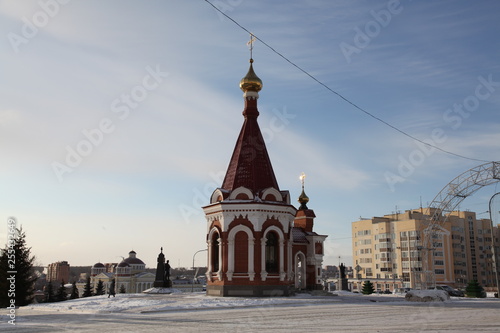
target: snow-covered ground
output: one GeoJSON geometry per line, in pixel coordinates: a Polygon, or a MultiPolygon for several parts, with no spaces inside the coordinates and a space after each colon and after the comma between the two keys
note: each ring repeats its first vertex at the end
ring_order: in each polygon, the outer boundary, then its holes
{"type": "Polygon", "coordinates": [[[39,311],[47,311],[93,313],[128,312],[144,313],[149,312],[192,310],[198,310],[218,308],[232,308],[239,307],[279,305],[288,304],[304,304],[312,301],[315,302],[335,301],[334,296],[312,296],[308,294],[300,294],[296,296],[290,297],[250,298],[238,297],[218,297],[206,296],[204,292],[200,293],[189,293],[175,292],[171,294],[117,294],[116,297],[108,297],[107,295],[84,298],[62,302],[36,304],[25,307],[26,308],[39,311]]]}
{"type": "Polygon", "coordinates": [[[6,317],[2,312],[1,332],[123,332],[199,332],[200,330],[212,332],[255,332],[259,331],[298,332],[404,332],[435,332],[439,331],[466,332],[498,332],[499,326],[500,300],[492,298],[480,299],[456,298],[443,302],[418,303],[404,301],[404,294],[394,295],[377,294],[365,295],[347,292],[338,292],[336,296],[314,296],[305,294],[289,297],[256,298],[234,297],[225,298],[207,296],[203,293],[175,293],[169,294],[117,294],[116,297],[98,296],[56,303],[30,305],[16,310],[16,326],[8,325],[6,317]]]}
{"type": "MultiPolygon", "coordinates": [[[[343,291],[333,292],[331,296],[315,296],[305,293],[289,297],[271,297],[267,298],[247,297],[218,297],[208,296],[203,292],[187,293],[175,291],[171,294],[119,294],[109,299],[107,295],[84,298],[62,302],[33,304],[23,308],[39,311],[50,311],[80,313],[145,313],[175,311],[207,310],[212,309],[293,305],[295,306],[326,303],[368,303],[401,304],[406,303],[404,294],[379,294],[365,295],[343,291]]],[[[446,303],[474,305],[478,304],[482,306],[495,303],[500,304],[500,300],[489,298],[483,299],[477,298],[451,297],[446,303]]],[[[430,294],[434,291],[422,291],[430,294]]]]}

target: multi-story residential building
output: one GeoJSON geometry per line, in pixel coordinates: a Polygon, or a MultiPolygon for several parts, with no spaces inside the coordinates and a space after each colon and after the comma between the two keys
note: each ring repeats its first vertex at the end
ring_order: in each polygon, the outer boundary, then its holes
{"type": "Polygon", "coordinates": [[[490,219],[476,219],[476,213],[466,211],[464,212],[453,212],[449,215],[452,222],[452,245],[455,280],[459,284],[464,284],[469,280],[475,280],[485,287],[497,287],[494,263],[492,256],[493,255],[492,246],[494,246],[494,252],[496,256],[497,269],[497,273],[500,273],[498,269],[500,257],[500,225],[492,227],[490,219]]]}
{"type": "Polygon", "coordinates": [[[377,289],[391,291],[397,288],[424,288],[436,284],[445,284],[462,288],[471,280],[476,280],[485,287],[496,289],[497,285],[492,256],[492,246],[494,242],[497,264],[500,259],[499,251],[500,241],[499,225],[493,228],[490,219],[476,219],[476,213],[468,211],[454,211],[445,217],[441,215],[429,242],[423,242],[429,223],[429,217],[434,209],[421,209],[413,210],[360,220],[352,223],[354,275],[354,286],[359,288],[364,280],[370,280],[375,283],[377,289]]]}
{"type": "Polygon", "coordinates": [[[69,274],[70,266],[67,261],[59,261],[61,262],[57,262],[49,264],[47,268],[47,274],[46,276],[47,282],[59,282],[59,283],[63,282],[68,283],[69,281],[69,274]]]}

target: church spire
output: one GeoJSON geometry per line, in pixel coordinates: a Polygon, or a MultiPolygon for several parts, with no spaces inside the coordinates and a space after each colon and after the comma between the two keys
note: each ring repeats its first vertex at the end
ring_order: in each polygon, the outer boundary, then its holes
{"type": "Polygon", "coordinates": [[[241,186],[245,187],[256,193],[267,188],[272,187],[279,190],[278,186],[264,140],[257,121],[259,113],[257,107],[258,92],[262,89],[263,84],[261,79],[255,73],[253,67],[253,59],[250,59],[250,66],[248,72],[240,81],[240,88],[244,93],[243,95],[245,103],[243,114],[245,119],[241,130],[223,183],[221,188],[231,191],[241,186]]]}
{"type": "Polygon", "coordinates": [[[305,180],[306,176],[304,172],[303,171],[300,177],[299,177],[301,181],[302,185],[302,192],[299,197],[298,200],[298,201],[301,205],[300,204],[299,210],[307,210],[308,208],[306,204],[309,202],[309,197],[305,194],[304,187],[305,180]]]}

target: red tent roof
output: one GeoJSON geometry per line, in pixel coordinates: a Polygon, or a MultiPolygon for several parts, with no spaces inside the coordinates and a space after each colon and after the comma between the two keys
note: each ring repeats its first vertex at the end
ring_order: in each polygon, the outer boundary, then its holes
{"type": "Polygon", "coordinates": [[[245,119],[233,152],[222,186],[222,188],[231,191],[241,186],[245,187],[256,193],[267,188],[272,187],[279,191],[278,185],[265,144],[264,140],[257,121],[259,113],[257,109],[257,98],[245,98],[245,108],[243,112],[245,119]]]}

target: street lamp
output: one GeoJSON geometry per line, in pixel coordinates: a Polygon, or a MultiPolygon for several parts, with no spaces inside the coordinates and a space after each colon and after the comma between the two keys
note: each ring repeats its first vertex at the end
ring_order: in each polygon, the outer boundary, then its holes
{"type": "Polygon", "coordinates": [[[192,288],[191,292],[195,291],[194,290],[194,283],[196,276],[195,278],[196,273],[194,265],[195,259],[196,254],[200,252],[206,251],[209,249],[201,249],[203,250],[198,250],[198,251],[194,253],[193,258],[192,269],[193,267],[193,277],[192,281],[191,285],[192,283],[192,288]]]}
{"type": "Polygon", "coordinates": [[[494,270],[495,276],[495,280],[497,288],[497,293],[500,293],[500,285],[498,277],[498,268],[496,259],[495,246],[495,239],[493,231],[493,230],[492,207],[491,207],[494,197],[497,196],[500,192],[496,192],[491,198],[489,202],[489,211],[491,226],[491,243],[492,261],[492,265],[494,270]]]}

